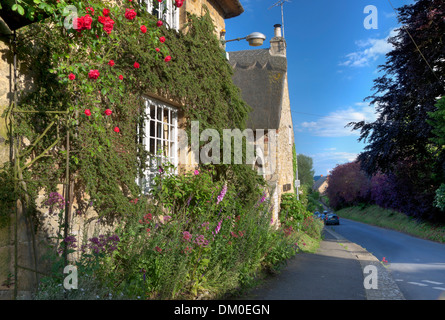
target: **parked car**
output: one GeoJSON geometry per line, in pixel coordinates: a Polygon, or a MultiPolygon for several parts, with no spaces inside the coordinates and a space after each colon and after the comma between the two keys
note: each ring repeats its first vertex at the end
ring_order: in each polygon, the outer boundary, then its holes
{"type": "Polygon", "coordinates": [[[325,216],[324,221],[325,225],[333,224],[335,225],[340,225],[339,218],[336,214],[330,213],[325,216]]]}

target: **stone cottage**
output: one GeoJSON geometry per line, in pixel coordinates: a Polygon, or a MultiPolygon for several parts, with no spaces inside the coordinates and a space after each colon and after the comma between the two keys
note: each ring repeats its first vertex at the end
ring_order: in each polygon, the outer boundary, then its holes
{"type": "Polygon", "coordinates": [[[274,216],[278,217],[281,195],[285,193],[293,193],[296,179],[293,170],[293,156],[294,134],[289,95],[287,69],[286,43],[281,33],[281,25],[274,25],[274,36],[270,41],[270,48],[229,52],[229,61],[234,69],[233,81],[241,90],[242,97],[252,109],[247,127],[257,132],[264,132],[264,137],[256,136],[257,156],[254,165],[258,168],[274,191],[272,196],[274,208],[274,216]],[[265,142],[275,138],[275,143],[264,143],[258,144],[258,140],[263,138],[265,142]]]}
{"type": "MultiPolygon", "coordinates": [[[[14,241],[15,231],[12,225],[0,228],[0,299],[11,299],[14,295],[10,284],[11,276],[14,272],[14,256],[16,256],[18,263],[21,267],[18,273],[18,297],[28,298],[37,281],[36,275],[32,270],[36,268],[35,257],[32,252],[33,244],[25,217],[18,216],[18,224],[17,242],[14,241]]],[[[151,0],[147,2],[147,10],[167,23],[169,27],[180,31],[186,21],[186,11],[200,16],[206,12],[204,7],[208,9],[215,26],[215,32],[218,36],[225,27],[225,19],[232,18],[240,15],[244,10],[239,0],[186,0],[180,8],[174,8],[174,0],[164,0],[161,5],[166,7],[165,13],[161,14],[161,10],[155,10],[151,0]]],[[[146,98],[146,105],[153,122],[146,126],[163,127],[165,130],[153,130],[148,133],[145,144],[149,151],[157,150],[157,142],[171,146],[166,158],[174,163],[178,162],[177,147],[177,130],[181,122],[180,115],[180,104],[158,96],[147,93],[146,98]]],[[[25,19],[12,14],[8,6],[3,5],[0,11],[0,114],[13,102],[14,56],[12,52],[12,41],[14,31],[30,23],[25,19]]],[[[3,119],[0,125],[0,166],[9,160],[9,146],[5,142],[7,138],[6,123],[3,119]]],[[[26,77],[26,71],[19,70],[18,79],[23,82],[26,77]]]]}

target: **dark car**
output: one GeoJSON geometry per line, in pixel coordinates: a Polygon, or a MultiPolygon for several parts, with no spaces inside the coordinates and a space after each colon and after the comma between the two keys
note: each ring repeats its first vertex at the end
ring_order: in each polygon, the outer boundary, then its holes
{"type": "Polygon", "coordinates": [[[325,216],[324,221],[325,225],[333,224],[335,225],[340,225],[339,218],[336,214],[332,214],[332,213],[325,216]]]}

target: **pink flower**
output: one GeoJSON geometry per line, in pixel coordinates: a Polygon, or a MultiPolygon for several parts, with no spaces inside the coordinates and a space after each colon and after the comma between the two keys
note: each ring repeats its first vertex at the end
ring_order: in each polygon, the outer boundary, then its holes
{"type": "Polygon", "coordinates": [[[91,111],[88,109],[87,108],[84,112],[85,115],[87,116],[91,116],[91,111]]]}
{"type": "Polygon", "coordinates": [[[111,60],[107,63],[111,66],[114,66],[115,62],[114,64],[114,60],[111,60]]]}
{"type": "Polygon", "coordinates": [[[188,242],[192,239],[192,235],[187,231],[184,231],[183,234],[183,240],[187,241],[188,242]]]}
{"type": "Polygon", "coordinates": [[[171,56],[166,56],[164,60],[166,62],[172,61],[171,60],[171,56]]]}
{"type": "Polygon", "coordinates": [[[106,115],[108,116],[112,114],[112,110],[108,109],[106,109],[105,112],[106,115]]]}
{"type": "Polygon", "coordinates": [[[147,29],[145,25],[142,25],[140,28],[140,29],[142,33],[146,33],[147,31],[147,29]]]}
{"type": "Polygon", "coordinates": [[[196,169],[194,172],[194,175],[198,175],[199,173],[198,169],[197,171],[196,169]]]}
{"type": "Polygon", "coordinates": [[[136,16],[137,15],[134,9],[128,9],[127,7],[125,14],[125,18],[127,18],[129,20],[133,20],[136,16]]]}
{"type": "Polygon", "coordinates": [[[161,43],[164,43],[166,40],[167,39],[163,36],[162,35],[159,39],[161,43]]]}
{"type": "Polygon", "coordinates": [[[134,68],[138,69],[140,66],[138,62],[135,62],[134,64],[134,68]]]}
{"type": "Polygon", "coordinates": [[[117,127],[115,127],[114,130],[114,132],[119,133],[120,131],[121,130],[117,127]]]}
{"type": "Polygon", "coordinates": [[[158,20],[156,25],[158,26],[156,27],[159,27],[163,25],[163,22],[160,20],[158,20]]]}
{"type": "Polygon", "coordinates": [[[157,252],[162,253],[162,249],[160,247],[156,246],[155,249],[157,252]]]}
{"type": "Polygon", "coordinates": [[[89,78],[92,79],[96,80],[99,76],[100,74],[98,70],[96,69],[92,69],[94,70],[90,70],[88,74],[89,78]]]}
{"type": "Polygon", "coordinates": [[[70,81],[71,80],[73,80],[77,77],[72,73],[70,73],[68,77],[70,81]]]}

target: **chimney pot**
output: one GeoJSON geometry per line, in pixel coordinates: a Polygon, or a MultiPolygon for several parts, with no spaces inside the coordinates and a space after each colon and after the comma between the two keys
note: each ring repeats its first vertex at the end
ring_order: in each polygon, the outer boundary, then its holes
{"type": "Polygon", "coordinates": [[[275,24],[274,27],[275,28],[274,31],[274,36],[277,37],[282,37],[281,26],[281,24],[275,24]]]}

